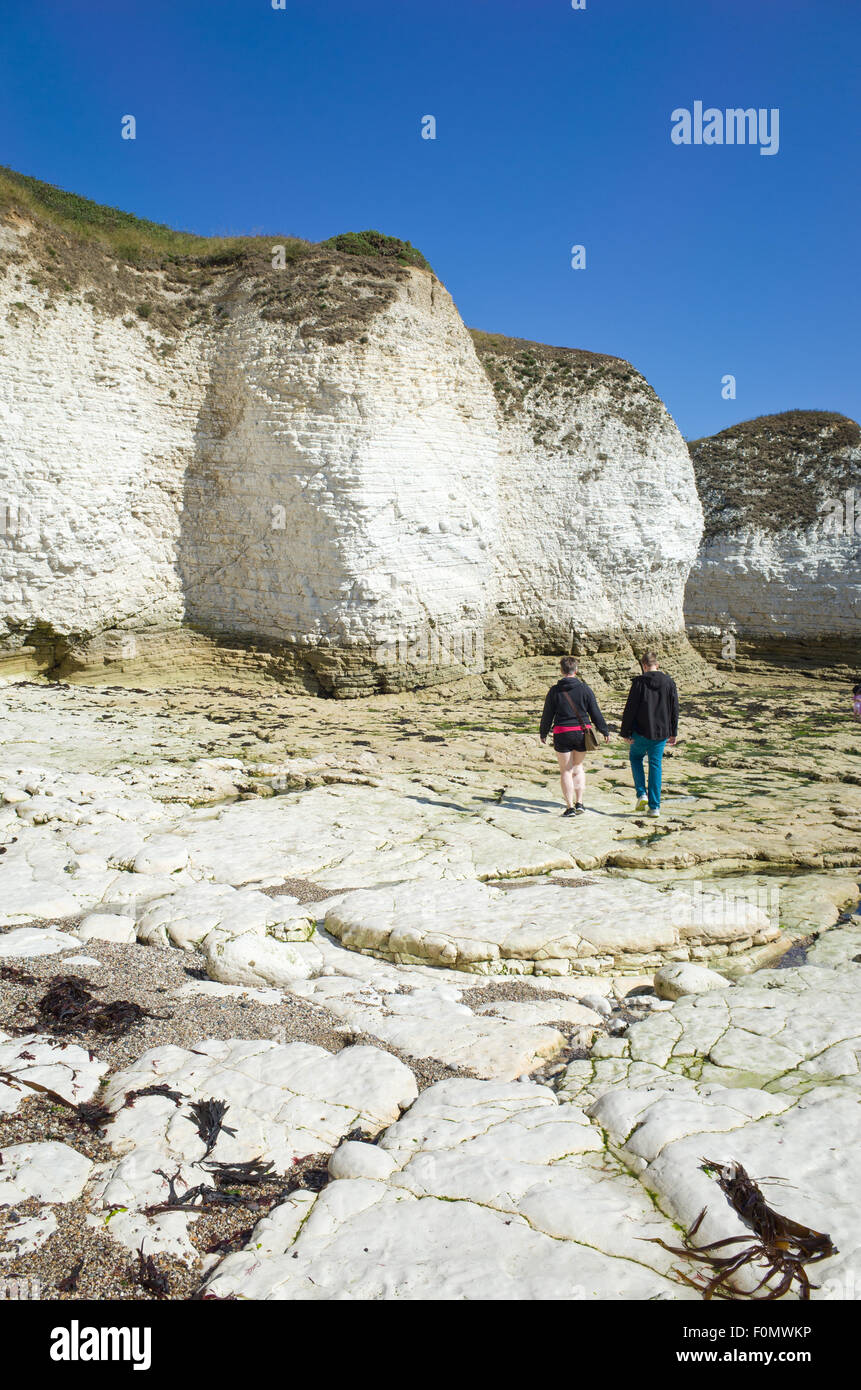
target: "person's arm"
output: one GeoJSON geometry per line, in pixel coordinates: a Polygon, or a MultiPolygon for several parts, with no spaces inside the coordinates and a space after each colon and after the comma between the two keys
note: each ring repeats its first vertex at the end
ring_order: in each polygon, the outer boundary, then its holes
{"type": "Polygon", "coordinates": [[[639,705],[639,685],[636,679],[631,686],[624,710],[620,727],[620,736],[628,741],[632,737],[634,722],[639,705]]]}
{"type": "Polygon", "coordinates": [[[670,693],[670,710],[671,732],[669,740],[670,744],[675,744],[678,732],[679,704],[678,690],[674,681],[672,681],[670,693]]]}
{"type": "Polygon", "coordinates": [[[588,692],[587,705],[587,711],[596,727],[607,741],[609,738],[609,730],[598,705],[596,697],[590,687],[586,687],[588,692]]]}
{"type": "Polygon", "coordinates": [[[546,697],[543,711],[540,722],[539,735],[541,742],[544,742],[552,726],[555,712],[555,692],[552,687],[548,692],[546,697]]]}

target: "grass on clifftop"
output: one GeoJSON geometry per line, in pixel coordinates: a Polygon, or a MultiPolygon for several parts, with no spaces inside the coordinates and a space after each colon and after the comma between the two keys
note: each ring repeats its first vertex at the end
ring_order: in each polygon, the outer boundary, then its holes
{"type": "Polygon", "coordinates": [[[803,530],[817,522],[820,500],[840,496],[845,488],[858,485],[861,466],[861,428],[854,420],[834,412],[797,410],[744,421],[713,436],[687,442],[706,516],[706,539],[749,527],[770,532],[803,530]]]}
{"type": "Polygon", "coordinates": [[[369,230],[357,233],[342,233],[319,244],[347,254],[393,258],[402,264],[430,270],[430,266],[423,254],[409,242],[405,242],[398,238],[386,235],[374,230],[369,230]]]}
{"type": "MultiPolygon", "coordinates": [[[[630,363],[623,359],[586,350],[560,347],[469,329],[474,345],[504,413],[509,416],[517,413],[526,405],[533,416],[533,434],[540,445],[548,434],[553,415],[558,414],[560,393],[567,391],[573,399],[582,399],[588,392],[602,388],[608,395],[623,422],[639,434],[658,426],[664,417],[664,408],[655,392],[630,363]],[[550,409],[550,416],[541,416],[543,405],[550,409]]],[[[570,453],[576,453],[580,446],[575,429],[561,441],[570,453]]]]}
{"type": "Polygon", "coordinates": [[[262,318],[296,326],[302,337],[337,344],[352,340],[367,341],[365,328],[391,300],[411,267],[431,272],[423,255],[409,243],[374,230],[344,233],[318,244],[285,235],[208,237],[174,229],[95,202],[0,166],[0,218],[17,216],[30,226],[19,246],[0,251],[0,268],[13,263],[42,298],[41,304],[14,303],[9,312],[52,312],[60,302],[83,301],[130,327],[142,323],[166,336],[166,343],[147,338],[154,353],[172,352],[178,334],[193,326],[224,327],[235,305],[251,300],[262,318]]]}
{"type": "MultiPolygon", "coordinates": [[[[72,238],[99,243],[119,260],[133,264],[164,263],[190,260],[201,266],[227,267],[241,263],[249,253],[260,254],[261,246],[284,245],[285,260],[290,264],[313,249],[314,243],[298,237],[266,236],[209,237],[181,231],[98,203],[0,165],[0,214],[15,209],[44,225],[48,223],[72,238]]],[[[347,254],[394,260],[401,264],[430,270],[427,260],[410,242],[372,230],[339,234],[318,245],[347,254]]]]}

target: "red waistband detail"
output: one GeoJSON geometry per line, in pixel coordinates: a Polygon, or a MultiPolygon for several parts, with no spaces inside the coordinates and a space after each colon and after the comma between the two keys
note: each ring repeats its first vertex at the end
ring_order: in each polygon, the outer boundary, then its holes
{"type": "Polygon", "coordinates": [[[584,731],[588,726],[554,726],[553,732],[556,733],[574,731],[584,731]]]}

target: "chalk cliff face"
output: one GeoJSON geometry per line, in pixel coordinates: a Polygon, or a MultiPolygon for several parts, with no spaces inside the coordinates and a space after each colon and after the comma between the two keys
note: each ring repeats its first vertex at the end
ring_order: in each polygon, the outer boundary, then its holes
{"type": "Polygon", "coordinates": [[[249,653],[282,676],[341,695],[427,683],[526,653],[577,650],[624,653],[645,637],[683,643],[682,594],[700,534],[701,514],[689,458],[670,416],[640,376],[620,360],[468,333],[447,291],[429,270],[324,246],[293,246],[283,269],[273,269],[269,241],[236,257],[130,264],[96,239],[83,240],[8,206],[0,221],[0,644],[7,670],[51,667],[61,675],[114,675],[138,662],[177,667],[213,650],[249,653]]]}
{"type": "Polygon", "coordinates": [[[861,427],[844,416],[825,412],[797,411],[750,421],[689,445],[707,521],[702,546],[686,587],[685,612],[691,634],[707,649],[721,645],[729,655],[726,635],[739,639],[753,651],[805,649],[833,656],[861,638],[861,427]]]}
{"type": "Polygon", "coordinates": [[[101,313],[81,298],[50,303],[42,289],[29,283],[39,264],[27,254],[31,227],[8,221],[0,226],[0,249],[19,253],[0,281],[0,518],[3,595],[1,627],[14,634],[41,625],[62,633],[90,634],[102,627],[180,622],[183,608],[175,555],[183,474],[188,461],[195,399],[204,390],[200,333],[191,335],[168,364],[146,349],[141,321],[127,329],[120,318],[101,313]]]}
{"type": "Polygon", "coordinates": [[[497,626],[509,644],[531,650],[610,651],[682,633],[681,596],[702,529],[702,514],[685,441],[653,389],[625,360],[475,332],[477,350],[495,390],[500,408],[500,534],[495,556],[497,626]]]}
{"type": "Polygon", "coordinates": [[[429,273],[410,270],[391,299],[367,324],[361,341],[334,344],[304,337],[293,323],[263,321],[243,286],[236,292],[212,358],[204,420],[210,424],[187,473],[180,553],[191,619],[207,629],[289,642],[317,665],[332,650],[379,655],[380,663],[396,665],[398,640],[407,648],[427,626],[458,651],[472,651],[486,624],[492,593],[492,557],[497,530],[497,429],[493,399],[471,343],[446,290],[429,273]],[[210,425],[213,411],[227,421],[222,436],[210,425]]]}

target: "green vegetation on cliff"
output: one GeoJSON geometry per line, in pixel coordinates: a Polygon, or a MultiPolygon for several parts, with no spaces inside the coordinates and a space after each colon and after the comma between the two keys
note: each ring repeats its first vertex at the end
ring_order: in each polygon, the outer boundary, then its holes
{"type": "Polygon", "coordinates": [[[783,530],[802,530],[816,523],[821,500],[840,496],[845,488],[858,485],[861,468],[861,427],[854,421],[838,413],[810,410],[795,410],[741,422],[715,435],[688,442],[706,520],[706,539],[750,527],[773,533],[783,530]]]}
{"type": "MultiPolygon", "coordinates": [[[[547,404],[551,415],[558,414],[558,395],[566,392],[579,399],[593,390],[604,390],[625,422],[638,433],[648,431],[663,417],[663,406],[653,389],[630,363],[620,358],[585,350],[554,346],[470,329],[472,339],[501,407],[507,416],[515,415],[524,405],[539,417],[541,404],[547,404]]],[[[537,442],[546,434],[540,417],[536,422],[537,442]]],[[[577,441],[572,437],[568,442],[575,453],[577,441]]]]}
{"type": "MultiPolygon", "coordinates": [[[[0,214],[14,210],[83,240],[101,243],[119,259],[131,262],[193,260],[199,265],[224,266],[239,264],[246,255],[277,243],[285,247],[285,259],[289,262],[310,251],[314,244],[302,238],[277,236],[208,237],[178,230],[91,200],[0,165],[0,214]]],[[[372,230],[339,234],[318,245],[347,254],[396,260],[402,264],[430,270],[427,260],[410,242],[372,230]]]]}
{"type": "Polygon", "coordinates": [[[304,337],[337,343],[359,338],[373,315],[387,305],[409,268],[431,271],[425,258],[410,242],[372,230],[344,233],[317,244],[293,236],[208,237],[182,231],[112,208],[0,166],[0,217],[27,224],[19,249],[0,253],[0,271],[7,262],[31,262],[29,282],[45,295],[44,308],[50,310],[58,299],[79,297],[129,325],[143,320],[168,336],[201,322],[217,327],[229,321],[233,303],[248,295],[263,318],[294,324],[304,337]]]}

